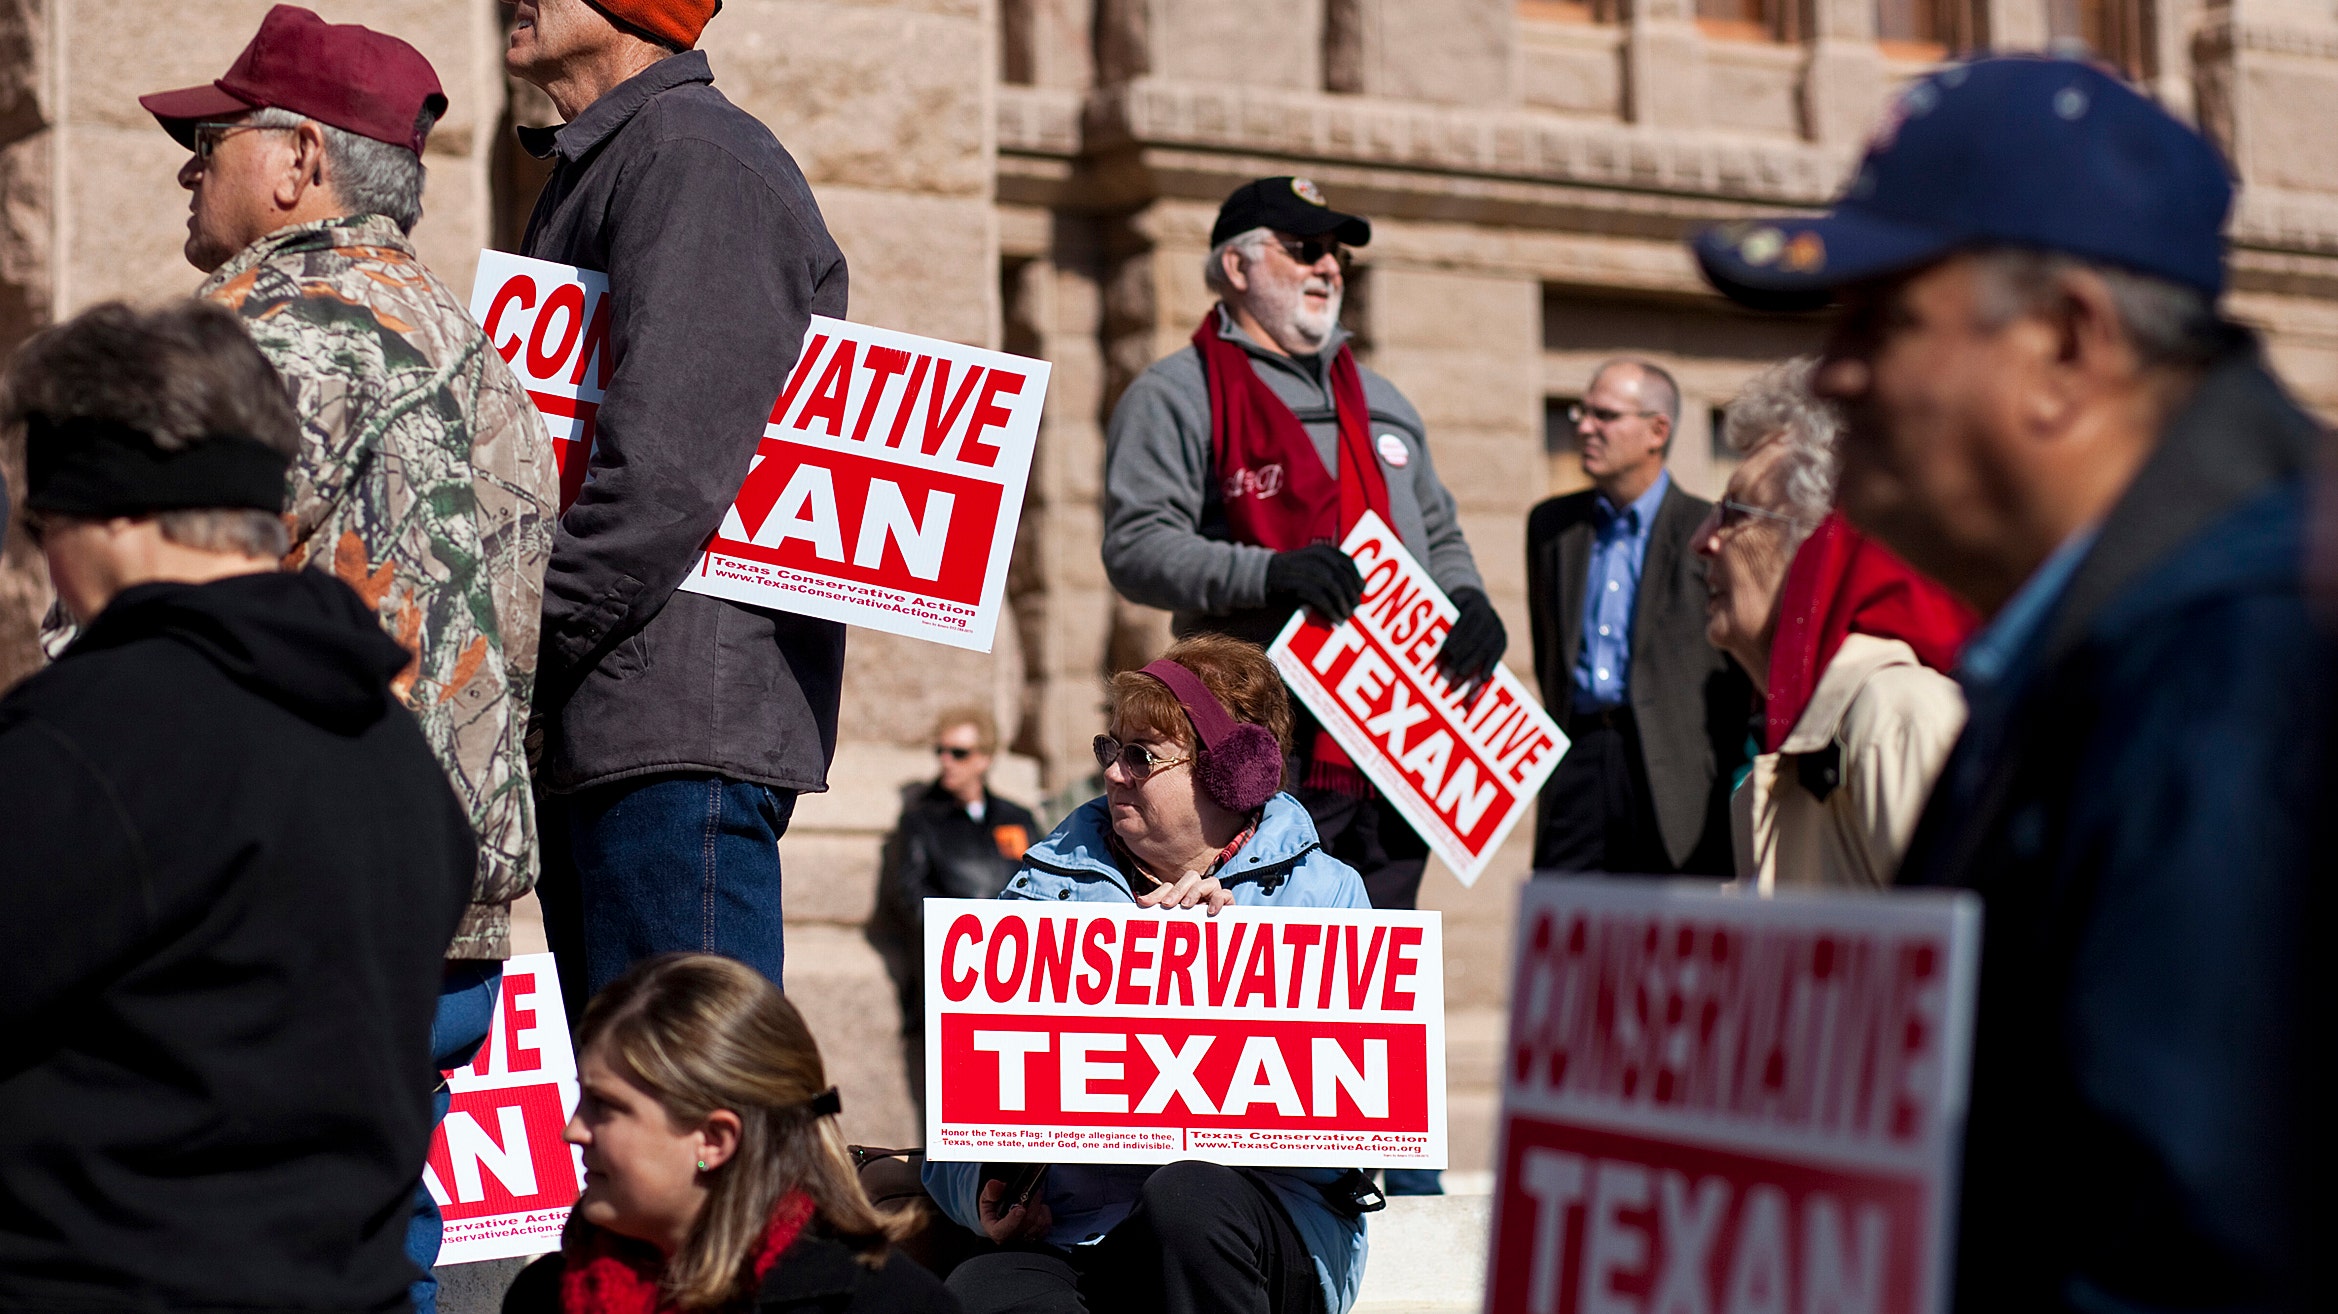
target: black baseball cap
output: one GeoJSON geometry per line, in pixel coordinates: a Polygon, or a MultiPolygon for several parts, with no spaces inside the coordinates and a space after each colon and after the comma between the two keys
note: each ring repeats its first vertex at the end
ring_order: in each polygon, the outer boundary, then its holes
{"type": "Polygon", "coordinates": [[[2234,193],[2225,161],[2204,137],[2119,80],[2089,63],[2059,58],[1996,57],[1945,68],[1911,85],[1891,110],[1847,188],[1827,215],[1731,223],[1697,235],[1694,251],[1707,278],[1725,295],[1760,310],[1816,309],[1846,284],[1913,270],[1962,249],[2007,246],[2061,253],[2158,277],[2216,297],[2224,287],[2223,228],[2234,193]]]}
{"type": "Polygon", "coordinates": [[[1235,190],[1222,205],[1210,238],[1213,247],[1240,233],[1263,227],[1305,238],[1331,233],[1348,246],[1366,246],[1372,237],[1369,220],[1331,210],[1317,184],[1304,177],[1278,176],[1256,180],[1235,190]]]}

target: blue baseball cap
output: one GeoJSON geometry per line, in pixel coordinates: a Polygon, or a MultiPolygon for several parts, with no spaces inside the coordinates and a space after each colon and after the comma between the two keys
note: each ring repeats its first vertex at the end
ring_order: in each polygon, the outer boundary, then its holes
{"type": "Polygon", "coordinates": [[[2224,228],[2233,188],[2222,155],[2201,135],[2116,78],[2088,63],[2056,58],[1999,56],[1944,68],[1913,84],[1897,99],[1846,190],[1826,216],[1739,221],[1703,231],[1692,242],[1701,268],[1718,291],[1759,310],[1800,310],[1821,307],[1842,285],[1919,268],[1962,248],[2011,246],[2063,253],[2165,279],[2217,297],[2224,284],[2224,228]]]}

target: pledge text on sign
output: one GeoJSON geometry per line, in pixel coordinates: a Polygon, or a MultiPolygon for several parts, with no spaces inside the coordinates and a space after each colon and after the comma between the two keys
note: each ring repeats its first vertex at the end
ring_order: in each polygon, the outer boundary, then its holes
{"type": "Polygon", "coordinates": [[[1438,672],[1435,660],[1458,611],[1377,514],[1366,512],[1342,545],[1364,575],[1363,599],[1348,620],[1328,628],[1309,610],[1296,612],[1268,651],[1286,682],[1356,764],[1465,884],[1472,884],[1522,816],[1568,746],[1568,739],[1507,669],[1497,664],[1493,676],[1469,701],[1438,672]]]}
{"type": "Polygon", "coordinates": [[[1229,908],[1218,915],[1083,904],[1060,908],[1023,901],[927,900],[928,1152],[936,1160],[1154,1163],[1193,1157],[1238,1164],[1443,1166],[1446,1152],[1441,949],[1437,914],[1337,910],[1229,908]]]}
{"type": "Polygon", "coordinates": [[[1966,1077],[1979,915],[1972,897],[1925,894],[1746,897],[1675,884],[1545,878],[1524,891],[1509,1043],[1488,1310],[1495,1314],[1667,1309],[1788,1311],[1811,1314],[1917,1314],[1940,1307],[1966,1077]]]}

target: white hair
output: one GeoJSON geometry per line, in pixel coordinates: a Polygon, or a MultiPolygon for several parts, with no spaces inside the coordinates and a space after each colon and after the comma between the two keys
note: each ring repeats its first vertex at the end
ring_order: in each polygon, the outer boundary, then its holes
{"type": "MultiPolygon", "coordinates": [[[[254,112],[246,122],[262,128],[289,129],[314,121],[323,136],[327,164],[326,179],[338,201],[352,214],[372,213],[387,216],[409,234],[420,220],[426,169],[418,155],[408,148],[356,134],[283,108],[265,107],[254,112]]],[[[425,136],[436,119],[430,109],[422,110],[418,127],[425,136]]]]}
{"type": "Polygon", "coordinates": [[[2091,271],[2106,284],[2117,318],[2146,367],[2181,367],[2201,365],[2223,351],[2232,340],[2232,328],[2217,315],[2212,299],[2197,289],[2167,280],[2065,254],[2018,247],[1996,247],[1975,252],[1980,277],[1978,294],[1983,322],[1994,329],[2047,303],[2063,274],[2080,269],[2091,271]]]}
{"type": "Polygon", "coordinates": [[[1222,256],[1229,250],[1238,252],[1244,261],[1255,261],[1261,258],[1265,243],[1273,239],[1272,229],[1262,226],[1236,234],[1213,246],[1205,260],[1203,274],[1205,284],[1212,293],[1222,299],[1231,299],[1239,294],[1227,277],[1222,256]]]}
{"type": "Polygon", "coordinates": [[[1834,406],[1814,395],[1811,386],[1818,362],[1815,356],[1800,356],[1777,363],[1755,375],[1726,407],[1722,421],[1725,445],[1741,455],[1749,455],[1775,441],[1785,444],[1785,456],[1779,474],[1786,512],[1813,529],[1833,507],[1839,464],[1840,415],[1834,406]]]}

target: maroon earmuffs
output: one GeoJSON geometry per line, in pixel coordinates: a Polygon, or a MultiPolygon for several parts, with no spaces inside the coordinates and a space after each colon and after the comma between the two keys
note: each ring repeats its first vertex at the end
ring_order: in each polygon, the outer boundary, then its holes
{"type": "Polygon", "coordinates": [[[1262,806],[1279,791],[1284,767],[1283,754],[1272,732],[1262,725],[1236,721],[1196,674],[1181,664],[1164,657],[1149,664],[1141,671],[1166,685],[1184,710],[1200,741],[1195,776],[1209,797],[1230,811],[1246,814],[1262,806]]]}

